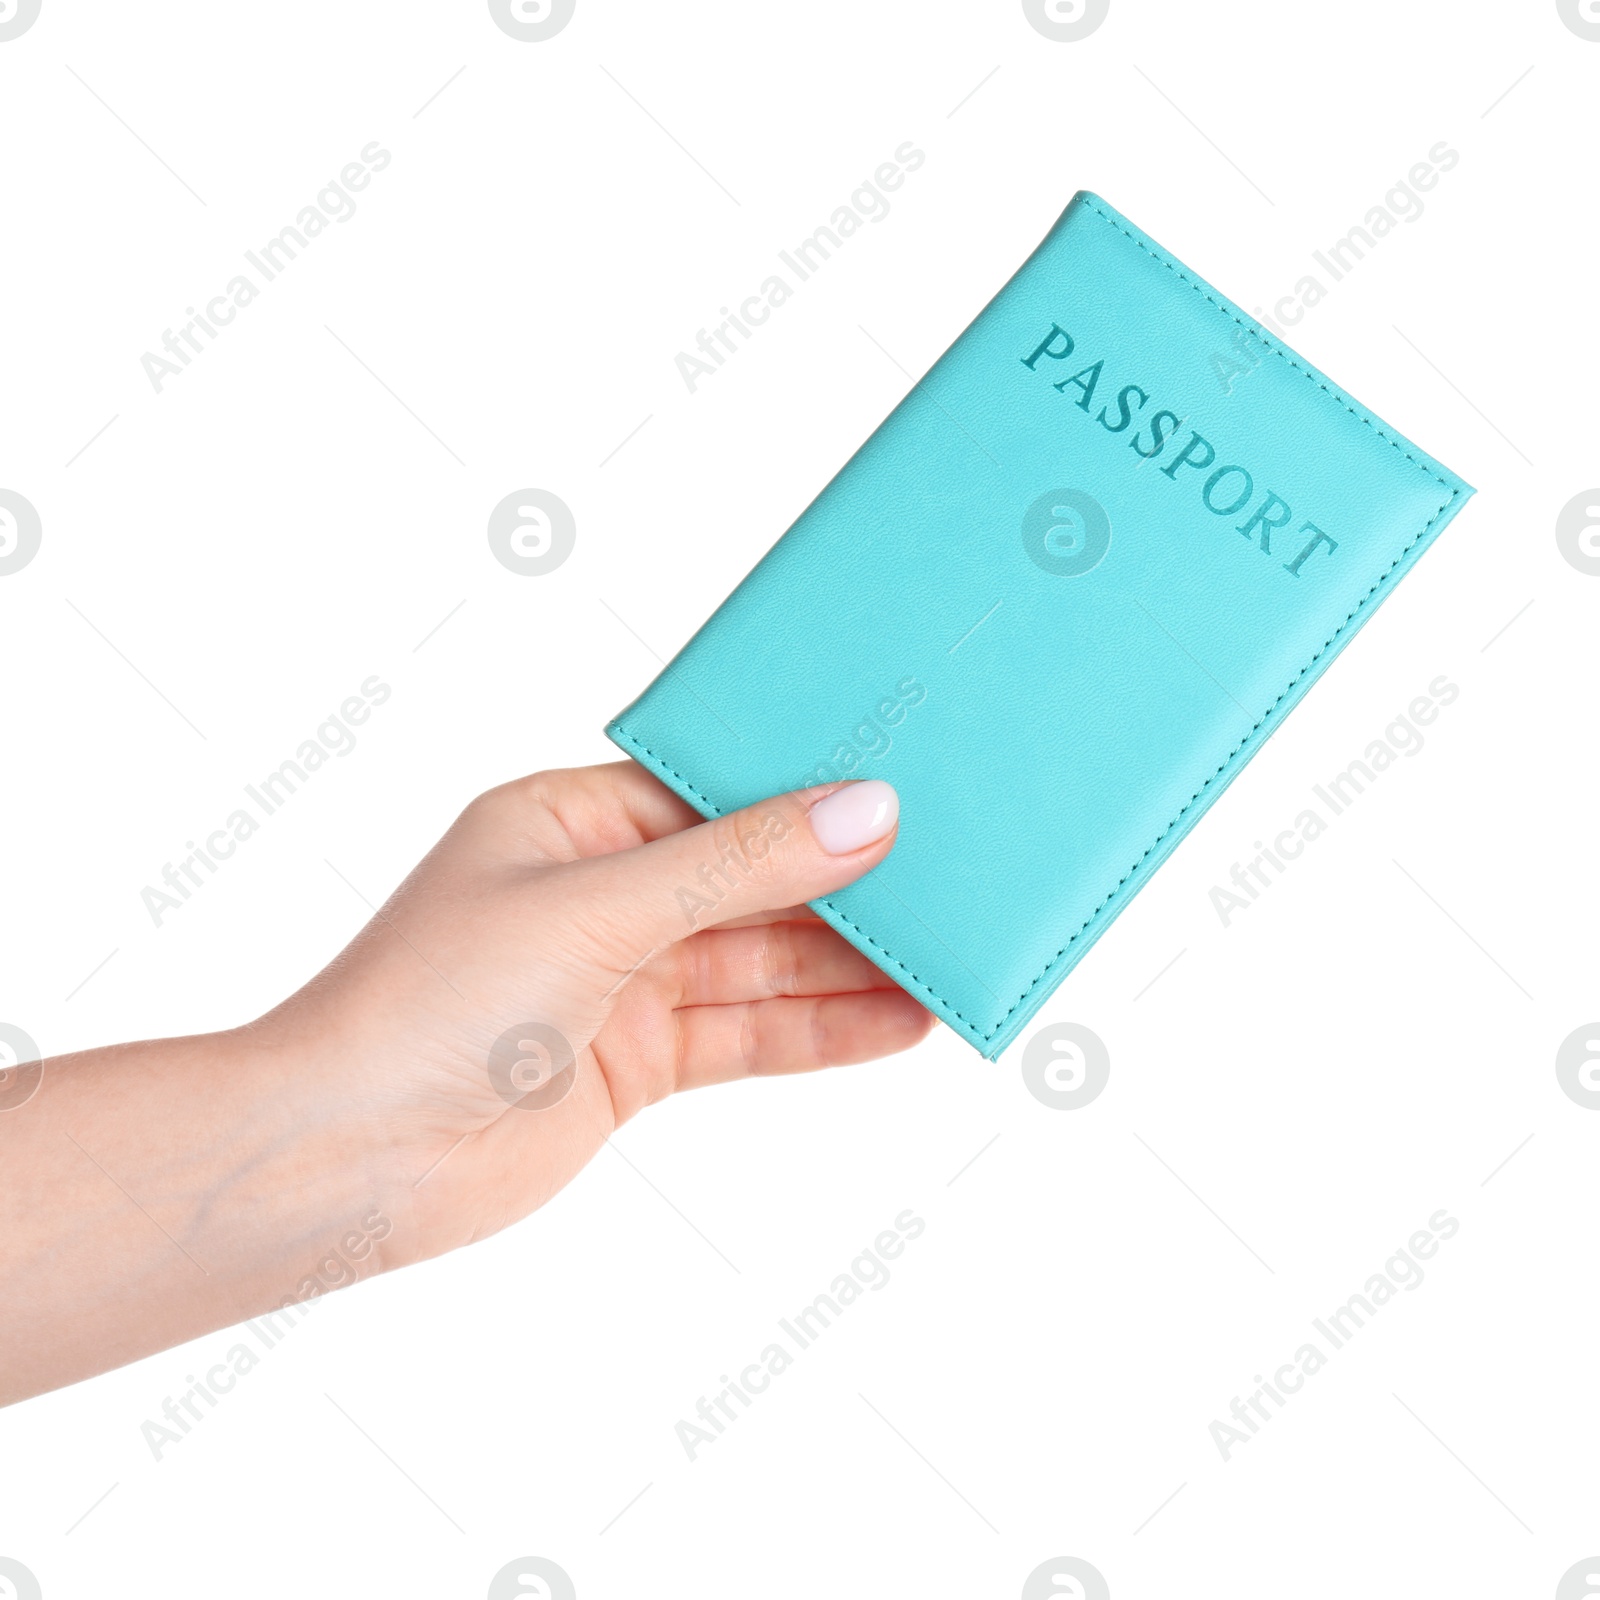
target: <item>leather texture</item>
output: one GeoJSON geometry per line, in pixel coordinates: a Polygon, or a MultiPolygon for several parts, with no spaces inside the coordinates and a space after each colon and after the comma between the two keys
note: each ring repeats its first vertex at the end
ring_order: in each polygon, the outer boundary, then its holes
{"type": "Polygon", "coordinates": [[[814,909],[991,1060],[1001,1053],[1473,492],[1090,193],[1079,193],[1035,252],[638,700],[606,728],[611,738],[708,817],[813,782],[881,776],[901,795],[900,839],[877,870],[814,909]]]}

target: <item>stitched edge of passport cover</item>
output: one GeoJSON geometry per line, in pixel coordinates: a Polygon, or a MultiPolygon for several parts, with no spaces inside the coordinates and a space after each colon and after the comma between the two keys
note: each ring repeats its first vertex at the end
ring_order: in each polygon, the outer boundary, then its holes
{"type": "MultiPolygon", "coordinates": [[[[1093,193],[1081,191],[1037,248],[1041,250],[1068,215],[1080,204],[1165,267],[1267,349],[1285,361],[1357,421],[1374,432],[1446,492],[1442,502],[1216,768],[1203,779],[1154,840],[1127,868],[1073,933],[991,1026],[961,1013],[898,957],[825,898],[810,903],[823,919],[856,944],[991,1060],[997,1058],[1037,1007],[1021,1010],[1045,984],[1037,1004],[1068,974],[1093,941],[1082,942],[1091,928],[1108,926],[1203,813],[1202,798],[1222,791],[1309,688],[1344,644],[1474,490],[1409,441],[1393,433],[1379,418],[1093,193]]],[[[606,726],[605,734],[709,818],[724,811],[623,725],[624,712],[606,726]]]]}

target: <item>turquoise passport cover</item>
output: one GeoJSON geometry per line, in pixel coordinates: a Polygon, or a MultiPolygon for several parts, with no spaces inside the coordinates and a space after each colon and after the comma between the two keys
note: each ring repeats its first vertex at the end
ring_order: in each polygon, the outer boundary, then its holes
{"type": "Polygon", "coordinates": [[[1470,496],[1471,488],[1347,394],[1093,194],[1080,192],[1028,260],[870,437],[648,689],[606,729],[613,740],[708,817],[805,784],[873,776],[892,782],[901,797],[900,837],[890,857],[865,878],[814,906],[820,915],[990,1059],[1005,1048],[1470,496]]]}

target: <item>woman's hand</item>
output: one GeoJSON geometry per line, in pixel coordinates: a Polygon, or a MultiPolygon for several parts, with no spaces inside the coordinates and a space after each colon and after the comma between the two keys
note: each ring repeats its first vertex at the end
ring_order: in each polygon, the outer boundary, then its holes
{"type": "Polygon", "coordinates": [[[859,877],[890,853],[899,817],[894,791],[874,781],[786,794],[707,824],[635,763],[530,776],[476,799],[353,943],[305,989],[255,1023],[226,1034],[107,1048],[49,1062],[34,1098],[0,1117],[0,1258],[10,1291],[0,1309],[0,1400],[39,1392],[318,1291],[315,1263],[344,1238],[362,1238],[361,1271],[407,1264],[483,1237],[530,1213],[568,1182],[624,1120],[678,1089],[854,1062],[908,1048],[928,1033],[930,1014],[804,906],[859,877]]]}
{"type": "Polygon", "coordinates": [[[353,1098],[382,1129],[375,1180],[392,1198],[397,1232],[389,1253],[413,1260],[486,1236],[527,1214],[565,1185],[621,1123],[678,1089],[862,1061],[910,1047],[929,1031],[930,1015],[804,905],[870,871],[892,848],[899,813],[893,789],[876,781],[782,796],[708,823],[634,762],[535,775],[491,791],[474,802],[345,953],[321,977],[260,1024],[294,1052],[343,1077],[353,1098]]]}

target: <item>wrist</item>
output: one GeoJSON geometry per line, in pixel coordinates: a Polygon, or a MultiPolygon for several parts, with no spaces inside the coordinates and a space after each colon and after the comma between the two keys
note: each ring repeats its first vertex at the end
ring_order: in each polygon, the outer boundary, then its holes
{"type": "Polygon", "coordinates": [[[400,1240],[411,1210],[401,1175],[404,1163],[387,1134],[393,1123],[351,1069],[361,1058],[357,1047],[319,1029],[314,1038],[276,1015],[214,1037],[228,1073],[249,1083],[244,1109],[252,1127],[242,1140],[243,1159],[226,1176],[228,1211],[256,1242],[255,1290],[276,1305],[306,1299],[404,1264],[400,1240]]]}

